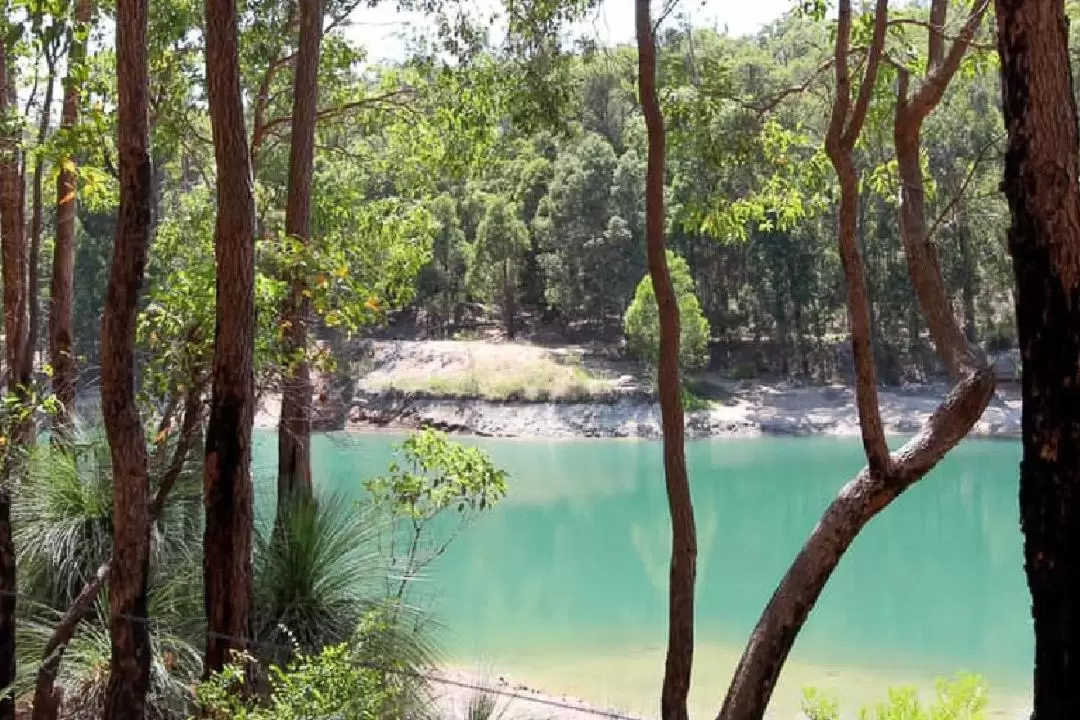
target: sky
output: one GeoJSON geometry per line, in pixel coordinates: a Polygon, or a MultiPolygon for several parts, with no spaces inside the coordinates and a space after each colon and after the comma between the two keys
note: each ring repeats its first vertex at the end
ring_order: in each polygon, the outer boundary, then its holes
{"type": "MultiPolygon", "coordinates": [[[[682,12],[696,25],[726,28],[733,35],[742,35],[755,32],[762,26],[778,18],[793,5],[792,0],[682,0],[675,13],[682,12]]],[[[367,47],[372,61],[402,59],[404,52],[404,38],[410,34],[411,29],[422,26],[422,16],[399,12],[388,3],[381,3],[374,8],[361,7],[352,17],[352,25],[348,31],[350,36],[367,47]]],[[[603,44],[631,42],[634,36],[634,13],[633,0],[601,0],[599,8],[583,27],[603,44]]],[[[474,7],[482,13],[500,5],[499,0],[472,0],[474,7]]]]}

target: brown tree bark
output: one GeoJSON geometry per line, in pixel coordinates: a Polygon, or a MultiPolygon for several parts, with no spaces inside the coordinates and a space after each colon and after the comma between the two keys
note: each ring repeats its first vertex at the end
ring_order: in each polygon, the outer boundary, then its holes
{"type": "Polygon", "coordinates": [[[941,22],[932,24],[929,32],[931,52],[926,76],[914,92],[909,92],[910,72],[902,66],[898,67],[897,98],[894,120],[894,142],[900,182],[900,233],[909,267],[909,275],[938,354],[954,381],[966,371],[986,364],[980,350],[969,342],[956,321],[941,272],[937,252],[927,220],[924,180],[920,163],[921,131],[924,120],[937,106],[963,58],[984,16],[989,0],[981,0],[973,5],[963,26],[946,54],[944,50],[944,23],[947,11],[947,0],[932,0],[931,17],[938,17],[941,22]]]}
{"type": "Polygon", "coordinates": [[[1080,185],[1078,181],[1077,112],[1069,61],[1067,21],[1062,0],[996,0],[997,40],[1000,57],[1004,116],[1008,137],[1003,188],[1009,203],[1012,219],[1008,237],[1014,267],[1019,344],[1022,356],[1023,452],[1020,470],[1020,512],[1025,541],[1025,568],[1032,599],[1035,640],[1033,720],[1062,720],[1080,717],[1080,539],[1080,211],[1080,185]]]}
{"type": "MultiPolygon", "coordinates": [[[[739,664],[719,716],[720,720],[756,720],[763,717],[781,670],[797,636],[843,554],[866,524],[905,490],[926,475],[968,432],[984,411],[994,390],[994,376],[981,354],[968,347],[952,315],[936,261],[929,253],[925,218],[915,216],[921,207],[907,196],[921,198],[921,171],[915,187],[905,189],[904,226],[907,261],[922,312],[928,316],[938,354],[947,365],[952,362],[960,379],[917,436],[890,456],[880,419],[864,269],[857,245],[858,177],[852,154],[866,115],[883,52],[887,23],[887,0],[877,0],[872,37],[858,98],[852,107],[848,60],[852,29],[850,0],[840,0],[836,47],[836,94],[825,147],[840,179],[841,196],[837,235],[849,294],[848,300],[856,367],[856,396],[868,466],[843,487],[822,517],[776,589],[753,632],[739,664]]],[[[964,29],[943,58],[944,42],[930,41],[930,81],[921,87],[918,101],[926,106],[923,119],[938,102],[986,8],[974,9],[964,29]]],[[[937,7],[931,13],[944,23],[945,12],[937,7]]],[[[916,130],[914,150],[918,159],[918,134],[916,130]]],[[[908,139],[906,130],[895,135],[908,139]]]]}
{"type": "Polygon", "coordinates": [[[687,699],[690,687],[694,645],[694,603],[697,545],[695,521],[685,459],[682,393],[679,364],[680,324],[679,310],[667,263],[664,230],[664,195],[665,127],[656,89],[656,45],[649,0],[635,0],[636,33],[638,52],[638,85],[647,132],[647,159],[645,185],[645,224],[648,267],[657,302],[660,328],[658,370],[658,386],[662,426],[665,479],[672,530],[672,548],[669,579],[668,639],[661,699],[661,717],[665,720],[688,720],[687,699]]]}
{"type": "Polygon", "coordinates": [[[152,188],[148,116],[147,16],[148,0],[118,0],[116,30],[118,101],[118,138],[120,197],[116,235],[102,324],[102,410],[111,453],[113,477],[113,570],[109,585],[111,660],[104,715],[107,720],[126,719],[140,720],[146,716],[146,697],[150,683],[150,639],[147,621],[147,587],[150,541],[149,491],[146,442],[135,396],[135,360],[134,351],[137,310],[150,241],[152,188]]]}
{"type": "MultiPolygon", "coordinates": [[[[283,309],[284,339],[283,347],[288,363],[284,378],[278,441],[278,503],[279,517],[293,494],[311,495],[310,442],[313,391],[307,354],[310,302],[306,295],[308,284],[303,270],[294,270],[290,279],[290,292],[283,309]]],[[[318,69],[323,21],[323,0],[299,0],[300,38],[296,61],[285,232],[306,246],[310,241],[310,213],[314,152],[314,138],[318,113],[318,69]]]]}
{"type": "Polygon", "coordinates": [[[216,322],[211,405],[205,452],[204,485],[206,524],[204,539],[204,574],[207,627],[205,673],[218,671],[229,661],[232,649],[244,650],[243,639],[251,637],[252,574],[251,559],[254,512],[251,472],[251,441],[254,412],[254,379],[253,364],[255,321],[254,285],[255,269],[255,209],[240,82],[238,18],[235,0],[206,0],[207,70],[212,130],[217,170],[217,214],[215,232],[216,288],[216,322]]]}
{"type": "MultiPolygon", "coordinates": [[[[26,253],[24,231],[23,180],[20,168],[20,137],[13,134],[0,137],[0,259],[2,263],[3,297],[7,391],[18,396],[29,383],[29,376],[21,367],[27,327],[25,288],[26,253]]],[[[0,478],[0,687],[9,687],[15,678],[16,663],[15,654],[16,568],[10,513],[11,509],[10,464],[14,456],[9,450],[1,459],[0,478]]],[[[0,40],[0,115],[17,110],[14,61],[9,62],[6,44],[0,40]]],[[[8,692],[0,698],[0,720],[14,719],[14,699],[8,692]]],[[[10,430],[13,443],[21,433],[17,422],[10,430]]]]}
{"type": "MultiPolygon", "coordinates": [[[[50,361],[53,370],[52,389],[61,407],[54,419],[54,431],[59,438],[70,430],[75,400],[75,376],[76,370],[73,342],[73,306],[75,239],[77,208],[77,180],[74,156],[65,154],[59,158],[56,203],[56,234],[50,287],[49,338],[50,361]]],[[[71,70],[84,64],[86,53],[86,41],[73,33],[70,42],[68,76],[65,80],[60,131],[71,134],[78,122],[81,91],[77,73],[71,70]]],[[[76,0],[74,22],[80,28],[87,26],[92,20],[93,0],[76,0]]]]}

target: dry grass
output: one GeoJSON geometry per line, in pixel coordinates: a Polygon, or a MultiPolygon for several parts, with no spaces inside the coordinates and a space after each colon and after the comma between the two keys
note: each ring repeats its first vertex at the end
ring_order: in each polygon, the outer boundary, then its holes
{"type": "Polygon", "coordinates": [[[384,388],[419,394],[458,398],[473,398],[491,401],[562,402],[586,401],[606,397],[612,393],[611,382],[591,376],[574,356],[559,360],[549,357],[505,357],[472,357],[465,367],[449,368],[423,376],[398,377],[386,382],[384,388]]]}

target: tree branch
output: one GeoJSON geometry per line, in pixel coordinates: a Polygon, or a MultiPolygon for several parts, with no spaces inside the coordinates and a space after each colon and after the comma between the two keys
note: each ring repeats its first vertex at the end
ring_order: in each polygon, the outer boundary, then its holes
{"type": "MultiPolygon", "coordinates": [[[[394,99],[414,93],[412,88],[402,88],[378,96],[374,96],[318,111],[316,117],[317,121],[340,116],[359,109],[379,104],[393,105],[403,109],[412,110],[406,103],[397,101],[394,99]]],[[[292,115],[271,118],[262,125],[263,134],[268,134],[279,126],[292,122],[292,115]]]]}
{"type": "Polygon", "coordinates": [[[958,68],[966,52],[980,25],[989,4],[989,0],[979,0],[971,9],[963,27],[951,45],[942,62],[931,70],[911,101],[910,108],[920,121],[937,105],[958,68]]]}

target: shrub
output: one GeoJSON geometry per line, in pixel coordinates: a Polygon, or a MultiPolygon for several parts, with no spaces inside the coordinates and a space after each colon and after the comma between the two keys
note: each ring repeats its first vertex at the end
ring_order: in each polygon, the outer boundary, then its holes
{"type": "MultiPolygon", "coordinates": [[[[916,690],[910,686],[889,690],[888,699],[872,708],[861,708],[859,715],[860,720],[983,720],[987,703],[985,683],[980,677],[968,674],[959,674],[953,680],[939,679],[936,684],[936,698],[930,705],[923,705],[916,690]]],[[[809,720],[837,720],[840,716],[840,704],[836,698],[809,687],[804,692],[803,712],[809,720]]]]}
{"type": "MultiPolygon", "coordinates": [[[[668,250],[667,260],[676,296],[680,318],[680,366],[685,370],[701,368],[707,364],[710,326],[694,293],[694,284],[688,265],[684,259],[668,250]]],[[[630,352],[654,368],[657,366],[659,353],[659,315],[654,288],[650,277],[646,275],[638,285],[633,299],[624,317],[624,330],[630,352]]]]}

